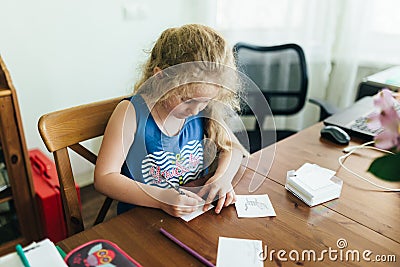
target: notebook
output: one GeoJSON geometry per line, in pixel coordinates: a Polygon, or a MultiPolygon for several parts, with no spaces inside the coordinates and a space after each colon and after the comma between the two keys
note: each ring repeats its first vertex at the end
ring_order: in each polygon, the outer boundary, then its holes
{"type": "MultiPolygon", "coordinates": [[[[341,128],[347,132],[351,136],[356,137],[366,141],[369,141],[373,139],[373,137],[380,133],[384,129],[378,129],[374,130],[370,129],[367,125],[367,120],[368,116],[374,112],[378,112],[378,109],[374,105],[372,96],[367,96],[362,98],[349,107],[339,112],[334,114],[323,121],[325,125],[332,125],[337,126],[341,128]]],[[[395,107],[398,113],[400,114],[400,104],[395,107]]]]}

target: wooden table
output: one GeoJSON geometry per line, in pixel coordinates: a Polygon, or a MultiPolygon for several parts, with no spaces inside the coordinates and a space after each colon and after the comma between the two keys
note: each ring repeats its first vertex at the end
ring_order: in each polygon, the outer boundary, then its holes
{"type": "MultiPolygon", "coordinates": [[[[255,153],[235,177],[237,194],[249,194],[249,185],[260,185],[252,194],[268,194],[278,216],[269,218],[238,218],[234,206],[223,209],[220,215],[210,211],[189,222],[170,216],[159,210],[147,208],[137,208],[62,241],[58,243],[64,250],[68,251],[88,241],[95,239],[107,239],[117,244],[130,255],[144,266],[202,266],[201,263],[162,235],[158,230],[162,227],[215,264],[217,256],[218,240],[219,236],[262,240],[264,248],[268,255],[263,266],[293,266],[297,265],[318,266],[398,266],[400,261],[400,194],[379,192],[371,186],[339,167],[337,158],[343,154],[341,147],[319,139],[319,134],[322,124],[317,124],[305,130],[272,146],[255,153]],[[337,171],[337,176],[344,181],[341,198],[311,208],[285,190],[286,171],[299,168],[306,161],[337,171]],[[338,247],[338,240],[348,243],[345,248],[338,247]],[[387,259],[383,264],[374,260],[387,259]],[[279,250],[283,250],[286,254],[277,255],[279,250]],[[358,262],[356,255],[361,256],[358,262]],[[296,250],[299,256],[296,260],[296,250]],[[316,255],[314,260],[312,250],[316,255]]],[[[365,170],[373,158],[377,155],[375,151],[363,150],[358,155],[352,156],[345,161],[346,165],[377,182],[390,187],[400,188],[400,183],[387,183],[366,174],[365,170]]],[[[355,145],[360,142],[351,142],[355,145]]]]}

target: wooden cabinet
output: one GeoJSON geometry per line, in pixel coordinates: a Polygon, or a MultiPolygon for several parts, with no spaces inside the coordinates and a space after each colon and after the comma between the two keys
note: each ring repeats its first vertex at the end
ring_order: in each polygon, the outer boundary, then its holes
{"type": "Polygon", "coordinates": [[[6,189],[3,185],[0,194],[0,256],[15,249],[15,245],[19,243],[25,245],[34,240],[38,240],[42,235],[40,231],[38,216],[36,209],[35,194],[32,179],[30,164],[18,105],[16,92],[14,88],[9,74],[3,61],[0,55],[0,62],[1,66],[0,73],[0,158],[2,166],[2,176],[8,176],[9,185],[6,189]]]}

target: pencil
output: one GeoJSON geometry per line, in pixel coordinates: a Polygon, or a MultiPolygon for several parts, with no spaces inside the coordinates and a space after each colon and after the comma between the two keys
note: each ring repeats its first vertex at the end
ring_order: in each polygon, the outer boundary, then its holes
{"type": "Polygon", "coordinates": [[[24,266],[25,267],[30,267],[29,261],[28,260],[25,254],[21,245],[19,244],[17,244],[16,247],[16,251],[22,262],[24,266]]]}
{"type": "Polygon", "coordinates": [[[201,255],[195,251],[179,240],[171,234],[164,229],[162,228],[160,228],[160,232],[171,240],[197,259],[204,264],[209,267],[214,267],[216,266],[201,255]]]}
{"type": "Polygon", "coordinates": [[[174,184],[164,177],[165,176],[161,174],[161,176],[162,180],[163,180],[167,183],[175,190],[181,195],[186,195],[183,191],[179,189],[179,187],[174,185],[174,184]]]}

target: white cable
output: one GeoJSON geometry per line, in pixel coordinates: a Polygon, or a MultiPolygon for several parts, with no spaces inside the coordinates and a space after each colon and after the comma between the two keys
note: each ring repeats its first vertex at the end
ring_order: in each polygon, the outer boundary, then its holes
{"type": "Polygon", "coordinates": [[[371,146],[367,146],[374,143],[374,141],[370,141],[358,146],[350,147],[344,149],[345,152],[348,152],[344,155],[339,157],[338,159],[340,166],[352,174],[365,181],[379,188],[383,189],[388,192],[400,192],[400,189],[392,188],[385,187],[377,184],[362,176],[356,173],[349,169],[343,164],[344,160],[356,151],[356,150],[365,148],[372,149],[391,154],[395,154],[393,152],[371,146]]]}

